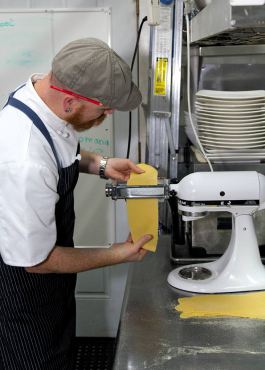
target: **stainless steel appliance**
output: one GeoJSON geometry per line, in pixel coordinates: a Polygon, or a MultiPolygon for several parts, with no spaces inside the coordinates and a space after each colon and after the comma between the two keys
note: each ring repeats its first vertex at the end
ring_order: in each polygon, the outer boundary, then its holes
{"type": "Polygon", "coordinates": [[[263,44],[265,40],[265,28],[264,17],[265,5],[244,5],[247,4],[264,4],[263,1],[248,1],[240,0],[236,1],[230,0],[212,0],[209,4],[192,19],[191,26],[191,43],[197,43],[200,45],[250,45],[263,44]]]}

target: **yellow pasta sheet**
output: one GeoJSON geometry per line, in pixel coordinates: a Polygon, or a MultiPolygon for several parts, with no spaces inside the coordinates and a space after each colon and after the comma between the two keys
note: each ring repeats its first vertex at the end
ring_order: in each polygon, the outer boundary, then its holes
{"type": "MultiPolygon", "coordinates": [[[[153,235],[153,239],[144,246],[144,249],[155,252],[158,238],[158,199],[127,199],[127,205],[128,221],[133,241],[135,242],[141,237],[146,234],[153,235]]],[[[139,164],[137,165],[145,171],[145,172],[141,174],[131,173],[130,179],[128,180],[127,185],[157,185],[157,170],[151,166],[146,164],[139,164]]]]}
{"type": "Polygon", "coordinates": [[[177,311],[181,312],[180,316],[181,318],[202,317],[237,317],[257,319],[265,319],[265,291],[258,292],[235,294],[215,294],[199,295],[191,297],[180,298],[178,301],[179,303],[176,307],[177,311]]]}

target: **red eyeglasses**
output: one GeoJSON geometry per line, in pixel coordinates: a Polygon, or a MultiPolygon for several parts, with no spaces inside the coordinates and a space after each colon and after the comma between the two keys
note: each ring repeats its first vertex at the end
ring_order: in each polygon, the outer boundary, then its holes
{"type": "Polygon", "coordinates": [[[51,88],[60,92],[68,94],[80,99],[81,99],[96,105],[98,106],[102,106],[104,105],[100,102],[90,98],[88,98],[73,92],[65,89],[62,89],[53,85],[50,85],[50,89],[51,88]]]}

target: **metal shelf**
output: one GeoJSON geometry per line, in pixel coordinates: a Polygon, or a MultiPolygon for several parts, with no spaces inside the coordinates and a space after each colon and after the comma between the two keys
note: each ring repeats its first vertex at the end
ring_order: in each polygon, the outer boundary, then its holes
{"type": "Polygon", "coordinates": [[[200,45],[209,46],[238,45],[250,45],[265,44],[265,5],[247,6],[234,6],[230,5],[230,0],[213,0],[210,4],[195,16],[191,21],[191,43],[200,45]]]}

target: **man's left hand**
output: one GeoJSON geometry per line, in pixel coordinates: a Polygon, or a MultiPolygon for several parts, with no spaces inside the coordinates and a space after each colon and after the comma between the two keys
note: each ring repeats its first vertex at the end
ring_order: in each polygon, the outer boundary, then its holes
{"type": "Polygon", "coordinates": [[[130,173],[132,172],[140,174],[144,172],[141,168],[137,167],[132,161],[128,159],[118,158],[109,158],[107,162],[106,168],[105,171],[105,176],[113,180],[122,181],[126,182],[129,178],[130,177],[130,173]]]}

